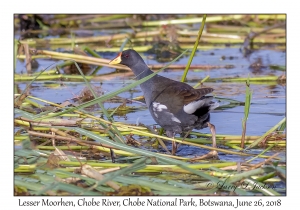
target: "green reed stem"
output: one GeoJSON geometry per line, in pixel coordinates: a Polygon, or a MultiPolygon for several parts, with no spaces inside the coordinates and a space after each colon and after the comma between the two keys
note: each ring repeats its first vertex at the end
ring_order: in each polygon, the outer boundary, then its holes
{"type": "Polygon", "coordinates": [[[201,23],[201,27],[200,27],[198,35],[192,51],[190,56],[188,62],[181,79],[181,82],[184,82],[186,80],[186,76],[190,67],[191,64],[196,51],[202,34],[204,27],[206,19],[206,15],[204,15],[201,23]]]}

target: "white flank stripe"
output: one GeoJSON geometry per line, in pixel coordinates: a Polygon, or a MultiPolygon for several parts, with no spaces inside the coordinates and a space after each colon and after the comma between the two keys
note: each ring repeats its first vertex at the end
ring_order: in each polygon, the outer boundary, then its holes
{"type": "Polygon", "coordinates": [[[164,105],[157,102],[153,102],[152,105],[153,103],[153,111],[157,111],[161,112],[163,109],[167,109],[167,106],[164,105]]]}
{"type": "Polygon", "coordinates": [[[174,116],[173,117],[172,115],[171,120],[175,122],[181,123],[181,121],[177,118],[174,116]]]}
{"type": "Polygon", "coordinates": [[[178,123],[180,123],[182,122],[171,113],[168,110],[167,106],[164,105],[157,102],[153,102],[152,104],[153,106],[153,112],[154,116],[158,118],[158,114],[159,115],[163,114],[162,115],[167,118],[170,119],[171,116],[171,120],[178,123]],[[159,113],[157,112],[162,112],[161,114],[159,113]]]}

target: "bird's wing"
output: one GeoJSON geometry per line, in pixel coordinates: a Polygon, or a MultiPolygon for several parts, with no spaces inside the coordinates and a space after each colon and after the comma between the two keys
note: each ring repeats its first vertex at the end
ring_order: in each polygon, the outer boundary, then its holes
{"type": "Polygon", "coordinates": [[[196,101],[200,99],[201,97],[206,95],[212,92],[213,92],[213,88],[209,88],[193,89],[188,90],[184,88],[178,90],[178,96],[184,99],[183,100],[184,105],[186,105],[194,101],[196,101]]]}
{"type": "Polygon", "coordinates": [[[188,104],[194,101],[196,101],[207,94],[211,93],[214,90],[211,88],[207,88],[195,89],[188,85],[189,84],[181,83],[180,85],[176,85],[176,82],[175,84],[171,84],[164,89],[160,91],[155,91],[153,94],[152,102],[157,102],[166,106],[171,113],[177,113],[181,110],[183,106],[188,104]]]}

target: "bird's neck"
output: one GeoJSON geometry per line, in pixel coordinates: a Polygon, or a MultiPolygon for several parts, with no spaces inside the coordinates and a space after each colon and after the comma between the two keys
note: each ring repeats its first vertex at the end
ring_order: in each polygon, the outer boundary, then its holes
{"type": "Polygon", "coordinates": [[[131,67],[131,68],[134,73],[136,77],[136,79],[140,80],[141,79],[153,73],[146,64],[141,65],[137,65],[137,64],[131,67]]]}

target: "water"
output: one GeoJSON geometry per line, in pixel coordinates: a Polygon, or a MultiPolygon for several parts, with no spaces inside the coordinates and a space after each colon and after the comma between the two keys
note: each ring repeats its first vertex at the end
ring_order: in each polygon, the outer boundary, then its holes
{"type": "MultiPolygon", "coordinates": [[[[272,50],[260,50],[253,53],[247,58],[243,57],[238,48],[224,48],[197,52],[192,64],[211,65],[217,66],[234,65],[232,69],[222,68],[207,70],[190,70],[187,76],[187,84],[194,85],[208,75],[212,78],[245,77],[272,76],[280,76],[284,72],[270,69],[268,65],[276,65],[285,66],[286,56],[285,52],[272,50]],[[249,68],[250,64],[259,59],[260,59],[264,68],[258,69],[249,68]]],[[[252,100],[249,117],[247,123],[247,130],[246,135],[250,135],[259,136],[263,134],[285,117],[286,109],[286,89],[284,85],[274,83],[270,84],[266,83],[260,84],[251,84],[250,88],[253,92],[252,100]]],[[[57,103],[61,103],[64,101],[78,96],[85,86],[84,82],[49,81],[51,82],[35,82],[30,90],[30,95],[57,103]],[[49,84],[56,84],[55,89],[49,84]]],[[[244,116],[244,106],[236,106],[236,107],[223,110],[216,110],[211,115],[211,123],[215,125],[217,134],[241,135],[242,131],[242,127],[241,123],[244,116]]],[[[205,86],[214,88],[213,95],[217,97],[232,99],[243,102],[245,99],[245,91],[246,87],[244,82],[206,82],[205,86]]],[[[96,74],[102,76],[91,81],[91,84],[98,87],[100,86],[105,93],[119,89],[129,83],[134,81],[134,75],[127,73],[123,76],[109,77],[107,80],[102,74],[114,73],[115,69],[104,67],[96,74]]],[[[141,123],[148,126],[152,126],[156,124],[147,109],[139,103],[126,104],[139,109],[137,111],[128,113],[124,116],[113,115],[115,120],[131,124],[141,123]]],[[[193,157],[197,155],[205,154],[207,151],[203,149],[187,146],[181,146],[177,154],[180,156],[193,157]]],[[[160,75],[176,80],[180,80],[183,70],[172,70],[168,69],[160,73],[160,75]]],[[[143,94],[139,86],[137,86],[130,91],[119,94],[120,97],[131,99],[143,94]]],[[[38,59],[39,65],[36,71],[39,71],[56,62],[52,60],[38,59]]],[[[25,63],[20,60],[17,63],[16,73],[25,72],[25,63]]],[[[221,152],[220,158],[226,160],[236,160],[241,158],[233,155],[222,155],[221,152]]],[[[143,55],[146,62],[149,65],[158,63],[148,55],[143,55]]],[[[98,52],[105,58],[111,59],[115,57],[115,53],[104,53],[98,52]]],[[[16,82],[15,84],[23,91],[28,82],[16,82]]],[[[115,108],[122,103],[105,103],[106,108],[115,108]]],[[[189,57],[185,57],[173,64],[186,64],[189,57]]],[[[200,130],[203,133],[210,133],[209,128],[200,130]]],[[[225,103],[221,101],[221,105],[225,103]]],[[[284,152],[281,156],[285,156],[284,152]]]]}

